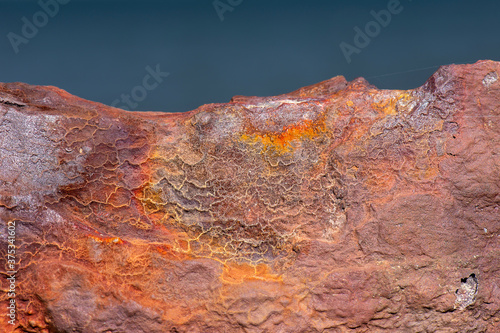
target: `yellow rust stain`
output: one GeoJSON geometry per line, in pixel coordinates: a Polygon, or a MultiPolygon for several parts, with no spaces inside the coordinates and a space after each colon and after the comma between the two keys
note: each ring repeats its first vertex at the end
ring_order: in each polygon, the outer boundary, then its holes
{"type": "Polygon", "coordinates": [[[303,120],[301,123],[285,126],[281,132],[257,133],[249,134],[245,133],[240,136],[240,140],[249,144],[263,143],[264,150],[273,149],[279,153],[284,153],[293,151],[292,142],[309,138],[317,137],[320,133],[325,132],[325,127],[324,120],[322,121],[303,120]]]}
{"type": "Polygon", "coordinates": [[[398,95],[397,99],[400,100],[401,100],[407,103],[408,102],[412,100],[413,98],[411,94],[407,92],[403,92],[399,95],[398,95]]]}
{"type": "Polygon", "coordinates": [[[221,281],[232,284],[239,284],[249,280],[259,280],[277,282],[282,282],[282,277],[278,275],[271,273],[268,265],[264,264],[252,265],[244,263],[236,263],[228,263],[223,266],[223,270],[221,276],[221,281]]]}
{"type": "Polygon", "coordinates": [[[410,94],[406,92],[403,92],[397,96],[393,98],[384,99],[383,101],[379,102],[374,102],[370,105],[384,115],[395,115],[397,114],[396,105],[398,101],[402,101],[405,105],[406,104],[413,98],[410,94]]]}
{"type": "Polygon", "coordinates": [[[384,100],[380,102],[373,102],[371,105],[372,107],[384,115],[393,115],[397,114],[396,109],[396,99],[392,98],[393,99],[384,100]]]}

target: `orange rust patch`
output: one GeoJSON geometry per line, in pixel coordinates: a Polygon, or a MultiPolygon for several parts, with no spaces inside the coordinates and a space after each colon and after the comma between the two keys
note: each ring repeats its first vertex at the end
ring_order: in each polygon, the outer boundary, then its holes
{"type": "Polygon", "coordinates": [[[178,251],[186,253],[191,251],[191,247],[190,246],[189,241],[182,239],[178,239],[176,242],[177,245],[176,248],[178,251]]]}
{"type": "Polygon", "coordinates": [[[171,260],[175,260],[180,261],[185,260],[192,259],[192,257],[185,253],[181,253],[175,250],[172,245],[166,244],[161,244],[163,245],[158,245],[155,247],[158,253],[159,253],[164,257],[171,260]]]}
{"type": "Polygon", "coordinates": [[[221,280],[227,283],[236,284],[242,283],[249,280],[259,280],[281,282],[283,277],[271,273],[268,265],[264,264],[252,265],[244,263],[243,264],[235,263],[229,263],[224,265],[223,270],[221,276],[221,280]]]}
{"type": "Polygon", "coordinates": [[[124,244],[123,240],[120,239],[122,238],[116,237],[100,237],[92,235],[87,236],[97,242],[101,243],[114,244],[124,244]]]}
{"type": "Polygon", "coordinates": [[[287,126],[284,126],[281,132],[260,133],[250,134],[241,134],[240,139],[246,143],[253,144],[261,142],[264,146],[264,150],[271,148],[280,153],[289,152],[293,150],[292,141],[301,140],[318,136],[320,133],[325,131],[325,126],[324,121],[314,122],[311,120],[305,120],[300,123],[287,126]]]}

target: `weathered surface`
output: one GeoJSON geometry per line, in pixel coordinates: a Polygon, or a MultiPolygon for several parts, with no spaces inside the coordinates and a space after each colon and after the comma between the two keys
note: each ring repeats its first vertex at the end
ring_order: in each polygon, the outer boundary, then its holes
{"type": "Polygon", "coordinates": [[[2,291],[8,291],[6,258],[8,246],[7,223],[15,224],[17,320],[10,326],[7,315],[8,293],[1,293],[0,326],[11,332],[336,332],[500,332],[500,62],[482,61],[474,65],[443,66],[421,88],[405,91],[377,89],[361,79],[348,83],[341,76],[279,97],[234,97],[230,103],[206,105],[185,114],[141,113],[127,112],[84,100],[53,87],[40,87],[17,83],[0,84],[0,198],[2,274],[2,291]]]}

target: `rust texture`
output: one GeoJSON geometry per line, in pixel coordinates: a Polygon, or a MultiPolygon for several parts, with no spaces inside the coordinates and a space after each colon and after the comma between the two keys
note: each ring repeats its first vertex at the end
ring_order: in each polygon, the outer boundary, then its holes
{"type": "Polygon", "coordinates": [[[341,76],[276,97],[234,97],[229,103],[205,105],[184,114],[128,112],[75,97],[57,88],[14,83],[0,83],[0,241],[1,267],[0,330],[8,332],[287,332],[500,332],[500,62],[482,61],[475,64],[442,66],[422,87],[412,90],[380,90],[360,78],[349,83],[341,76]],[[16,324],[8,323],[8,224],[15,225],[16,263],[16,324]]]}

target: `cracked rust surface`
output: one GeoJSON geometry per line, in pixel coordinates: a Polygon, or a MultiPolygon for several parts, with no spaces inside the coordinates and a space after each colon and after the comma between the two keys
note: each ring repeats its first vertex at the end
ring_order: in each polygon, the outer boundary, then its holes
{"type": "Polygon", "coordinates": [[[499,62],[482,61],[475,64],[443,66],[421,87],[413,90],[380,90],[360,78],[348,83],[341,76],[273,98],[236,96],[228,103],[207,105],[183,114],[127,112],[75,97],[60,89],[16,83],[0,83],[0,241],[2,292],[0,300],[0,327],[8,332],[437,332],[500,332],[500,101],[499,62]],[[16,293],[17,315],[15,326],[7,322],[7,222],[16,223],[16,293]]]}

